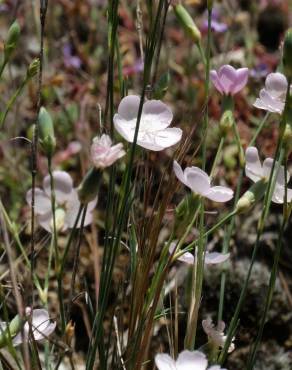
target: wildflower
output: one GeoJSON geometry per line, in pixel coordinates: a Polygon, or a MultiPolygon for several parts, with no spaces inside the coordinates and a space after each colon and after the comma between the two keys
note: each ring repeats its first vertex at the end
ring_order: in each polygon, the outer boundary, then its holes
{"type": "MultiPolygon", "coordinates": [[[[265,180],[267,182],[269,178],[273,164],[273,158],[266,158],[262,165],[259,156],[258,151],[256,147],[248,147],[246,151],[246,161],[245,172],[247,177],[251,179],[255,183],[261,180],[265,180]]],[[[275,168],[275,173],[277,173],[275,188],[272,197],[272,201],[281,205],[284,201],[285,187],[285,182],[284,167],[276,163],[275,168]]],[[[292,189],[287,189],[287,199],[289,203],[292,199],[292,189]]],[[[289,181],[290,176],[287,172],[287,181],[289,181]]]]}
{"type": "MultiPolygon", "coordinates": [[[[223,33],[227,31],[228,27],[226,23],[220,22],[220,13],[218,8],[216,7],[217,8],[213,8],[211,16],[211,30],[217,33],[223,33]]],[[[208,21],[206,18],[203,22],[202,26],[201,28],[203,32],[207,32],[208,28],[208,21]]]]}
{"type": "Polygon", "coordinates": [[[105,168],[110,166],[120,158],[126,154],[123,148],[123,144],[119,143],[113,146],[112,145],[112,140],[108,135],[104,134],[100,137],[95,137],[92,144],[91,149],[91,156],[93,164],[97,168],[105,168]]]}
{"type": "Polygon", "coordinates": [[[282,73],[277,72],[275,73],[270,73],[267,77],[265,83],[265,88],[261,89],[259,96],[253,105],[257,108],[266,110],[273,113],[277,113],[281,114],[284,108],[287,89],[287,85],[288,83],[286,78],[282,73]]]}
{"type": "Polygon", "coordinates": [[[224,65],[220,67],[219,71],[211,70],[210,77],[215,87],[221,94],[228,95],[234,95],[244,88],[247,83],[248,79],[248,68],[242,68],[236,69],[229,65],[224,65]]]}
{"type": "Polygon", "coordinates": [[[72,48],[70,44],[68,43],[66,43],[63,47],[63,56],[64,64],[66,68],[71,68],[78,69],[80,68],[82,63],[81,59],[77,56],[74,56],[72,52],[72,48]]]}
{"type": "MultiPolygon", "coordinates": [[[[206,370],[208,365],[208,361],[204,353],[197,351],[190,351],[186,350],[181,352],[178,357],[176,361],[172,359],[169,355],[164,353],[162,354],[157,354],[155,357],[155,363],[158,369],[159,370],[206,370]]],[[[208,368],[208,370],[227,370],[221,368],[217,365],[208,368]]]]}
{"type": "MultiPolygon", "coordinates": [[[[224,347],[227,336],[224,335],[225,324],[223,321],[219,321],[217,327],[215,327],[210,317],[205,320],[202,321],[203,330],[204,330],[208,337],[209,342],[216,347],[220,348],[224,347]]],[[[233,351],[235,347],[233,342],[232,341],[231,343],[228,350],[229,353],[233,351]]]]}
{"type": "MultiPolygon", "coordinates": [[[[182,130],[178,128],[169,128],[173,115],[169,107],[159,100],[149,100],[144,103],[140,123],[137,140],[137,144],[144,148],[155,151],[159,151],[174,145],[180,141],[182,136],[182,130]]],[[[138,110],[140,102],[140,96],[130,95],[124,98],[123,98],[118,107],[118,113],[114,115],[114,124],[116,129],[123,138],[129,142],[133,142],[137,120],[138,110]]]]}
{"type": "MultiPolygon", "coordinates": [[[[51,321],[47,310],[43,309],[33,309],[32,314],[31,312],[31,308],[27,306],[25,313],[27,317],[31,315],[31,319],[32,333],[35,341],[38,341],[44,339],[50,335],[54,331],[56,327],[56,322],[51,321]]],[[[1,341],[4,337],[3,334],[6,334],[8,327],[12,338],[12,343],[15,347],[20,344],[24,341],[28,340],[30,332],[30,325],[27,319],[25,322],[23,328],[23,336],[21,330],[21,322],[18,314],[10,323],[0,322],[0,326],[1,330],[0,333],[1,341]]],[[[5,343],[5,339],[1,344],[1,346],[5,343]]]]}
{"type": "MultiPolygon", "coordinates": [[[[230,257],[230,253],[224,254],[217,252],[210,252],[206,251],[204,255],[204,259],[205,265],[212,265],[219,264],[224,262],[230,257]]],[[[192,265],[194,264],[195,260],[195,258],[193,254],[189,252],[186,252],[178,258],[179,261],[192,265]]],[[[169,248],[169,253],[172,254],[176,246],[176,242],[172,242],[169,248]]]]}
{"type": "MultiPolygon", "coordinates": [[[[80,205],[77,192],[73,187],[73,181],[71,177],[67,172],[61,171],[54,171],[53,174],[56,202],[56,210],[55,214],[57,230],[61,232],[73,227],[77,216],[80,205]]],[[[35,188],[35,212],[37,216],[39,224],[48,232],[52,232],[53,226],[53,217],[51,205],[51,194],[50,177],[48,174],[43,181],[43,190],[39,188],[35,188]]],[[[85,218],[84,226],[89,225],[92,221],[92,212],[96,204],[96,198],[88,204],[87,211],[85,218]]],[[[32,188],[26,193],[26,200],[29,205],[31,204],[32,194],[32,188]]],[[[76,227],[80,227],[81,222],[80,220],[76,227]]]]}
{"type": "Polygon", "coordinates": [[[174,160],[173,168],[175,173],[177,177],[181,182],[187,186],[195,193],[216,202],[226,202],[233,198],[233,192],[231,189],[224,186],[211,186],[210,178],[204,171],[197,167],[188,167],[183,171],[180,165],[174,160]]]}

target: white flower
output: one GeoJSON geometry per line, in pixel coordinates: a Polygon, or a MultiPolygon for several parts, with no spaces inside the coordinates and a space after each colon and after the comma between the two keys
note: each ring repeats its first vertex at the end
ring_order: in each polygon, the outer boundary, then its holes
{"type": "MultiPolygon", "coordinates": [[[[159,370],[206,370],[208,365],[208,362],[204,353],[197,351],[190,351],[186,350],[181,352],[178,357],[176,361],[171,358],[168,354],[157,354],[155,357],[155,363],[158,369],[159,370]]],[[[217,365],[211,366],[208,370],[225,370],[227,369],[222,369],[217,365]]]]}
{"type": "Polygon", "coordinates": [[[287,89],[287,85],[288,83],[286,78],[282,73],[276,72],[278,73],[270,73],[266,78],[265,84],[265,88],[260,90],[259,98],[255,102],[253,105],[257,108],[266,110],[273,113],[277,113],[281,114],[284,108],[287,89]]]}
{"type": "MultiPolygon", "coordinates": [[[[223,348],[224,347],[227,336],[224,335],[225,324],[223,321],[219,321],[217,327],[215,327],[210,317],[202,321],[202,325],[204,330],[208,337],[209,342],[213,344],[215,346],[219,348],[223,348]]],[[[229,353],[233,351],[235,347],[233,342],[234,338],[233,338],[228,350],[229,353]]]]}
{"type": "MultiPolygon", "coordinates": [[[[61,171],[54,171],[53,173],[56,201],[56,211],[55,215],[56,219],[56,226],[58,231],[63,231],[73,227],[80,207],[80,203],[76,189],[73,188],[73,181],[71,177],[67,172],[61,171]]],[[[43,228],[49,232],[52,232],[53,228],[53,217],[51,205],[51,194],[50,177],[48,174],[43,181],[43,190],[39,188],[35,188],[35,211],[39,223],[43,228]]],[[[92,213],[95,207],[97,199],[92,200],[94,201],[89,202],[85,219],[84,226],[89,225],[92,221],[93,217],[92,213]]],[[[31,205],[32,193],[32,188],[26,193],[26,200],[29,205],[31,205]]],[[[80,227],[81,219],[80,219],[77,227],[80,227]]]]}
{"type": "MultiPolygon", "coordinates": [[[[204,259],[205,265],[212,265],[219,264],[224,262],[230,257],[230,253],[224,254],[217,252],[210,252],[206,251],[204,255],[204,259]]],[[[194,264],[195,260],[194,256],[191,252],[186,252],[178,258],[179,261],[192,265],[194,264]]],[[[172,242],[169,248],[169,253],[172,254],[176,246],[177,242],[172,242]]]]}
{"type": "Polygon", "coordinates": [[[126,154],[123,148],[123,144],[119,143],[113,146],[112,145],[112,140],[108,135],[104,134],[100,137],[95,137],[92,144],[91,149],[91,158],[93,163],[96,168],[105,168],[110,166],[120,158],[126,154]]]}
{"type": "MultiPolygon", "coordinates": [[[[258,151],[256,147],[248,147],[246,150],[246,163],[245,170],[246,176],[250,178],[254,183],[262,179],[269,180],[269,178],[273,164],[273,158],[266,158],[262,166],[259,156],[258,151]]],[[[285,184],[284,167],[276,163],[274,172],[277,173],[275,188],[272,197],[272,201],[276,203],[281,204],[284,202],[285,184]]],[[[287,189],[287,200],[289,203],[292,199],[292,189],[287,189]]],[[[287,171],[287,181],[289,181],[290,176],[287,171]]]]}
{"type": "Polygon", "coordinates": [[[209,199],[216,202],[226,202],[233,198],[233,191],[229,188],[222,186],[211,186],[210,178],[204,171],[197,167],[188,167],[183,171],[180,165],[174,160],[173,168],[176,175],[179,180],[184,184],[190,188],[193,192],[209,199]]]}
{"type": "MultiPolygon", "coordinates": [[[[173,115],[170,109],[165,104],[158,100],[149,100],[144,103],[140,123],[137,140],[137,144],[144,148],[156,151],[160,151],[174,145],[180,141],[182,136],[182,130],[178,128],[168,128],[173,118],[173,115]]],[[[135,95],[129,95],[122,99],[118,108],[118,113],[113,116],[115,128],[123,138],[129,142],[133,142],[134,138],[138,112],[140,101],[140,97],[135,95]]]]}
{"type": "MultiPolygon", "coordinates": [[[[56,326],[56,322],[52,322],[46,309],[33,309],[31,319],[32,333],[35,341],[39,341],[47,337],[55,330],[56,326]]],[[[30,332],[30,326],[28,321],[25,321],[23,328],[23,338],[21,331],[12,338],[12,343],[15,347],[20,344],[24,341],[28,340],[30,332]]],[[[1,331],[7,330],[9,323],[4,322],[0,322],[1,331]]],[[[31,313],[31,308],[27,307],[25,311],[26,316],[29,316],[31,313]]]]}

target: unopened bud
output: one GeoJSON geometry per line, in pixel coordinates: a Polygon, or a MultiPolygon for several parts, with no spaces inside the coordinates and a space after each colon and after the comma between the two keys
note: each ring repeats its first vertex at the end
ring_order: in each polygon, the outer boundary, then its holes
{"type": "Polygon", "coordinates": [[[215,1],[211,0],[207,0],[207,9],[210,11],[211,10],[213,6],[213,2],[215,1]]]}
{"type": "Polygon", "coordinates": [[[9,340],[9,333],[11,338],[12,338],[18,333],[19,333],[22,328],[24,321],[19,315],[16,315],[11,321],[8,326],[7,328],[3,328],[0,332],[0,348],[6,346],[9,340]]]}
{"type": "Polygon", "coordinates": [[[37,58],[33,60],[28,67],[27,72],[27,78],[32,78],[38,73],[40,65],[40,60],[37,58]]]}
{"type": "Polygon", "coordinates": [[[199,43],[201,39],[201,32],[200,32],[192,18],[188,12],[181,4],[176,4],[178,5],[174,5],[174,11],[177,18],[181,25],[185,31],[192,39],[195,43],[199,43]]]}
{"type": "Polygon", "coordinates": [[[16,47],[19,39],[20,33],[20,27],[18,22],[16,21],[14,21],[10,27],[8,31],[8,34],[7,39],[4,46],[4,56],[5,60],[8,60],[10,56],[16,47]]]}
{"type": "Polygon", "coordinates": [[[292,148],[292,129],[290,124],[286,124],[286,125],[283,137],[283,144],[286,149],[286,150],[290,151],[292,148]]]}
{"type": "Polygon", "coordinates": [[[169,86],[170,80],[170,76],[169,71],[162,75],[156,84],[155,84],[153,92],[153,98],[156,99],[160,100],[163,98],[167,91],[169,86]]]}
{"type": "Polygon", "coordinates": [[[233,114],[231,110],[225,110],[222,115],[219,123],[219,127],[222,134],[224,136],[231,130],[234,122],[234,119],[233,114]]]}
{"type": "Polygon", "coordinates": [[[96,198],[97,194],[98,194],[99,186],[102,176],[102,171],[96,168],[91,168],[87,173],[79,186],[77,190],[80,202],[84,204],[87,204],[91,201],[96,198]]]}
{"type": "Polygon", "coordinates": [[[267,184],[267,183],[266,179],[262,179],[252,185],[250,189],[243,194],[243,195],[238,201],[235,209],[237,213],[243,213],[247,211],[257,202],[262,199],[266,190],[267,184]]]}
{"type": "Polygon", "coordinates": [[[52,119],[50,115],[47,110],[43,107],[41,107],[38,118],[39,122],[40,143],[42,147],[43,150],[48,157],[51,157],[54,152],[56,145],[56,141],[54,133],[54,128],[52,119]]]}
{"type": "Polygon", "coordinates": [[[284,74],[285,74],[287,78],[292,79],[292,28],[290,28],[286,33],[284,40],[283,49],[283,59],[284,74]]]}
{"type": "Polygon", "coordinates": [[[65,332],[65,339],[66,343],[70,346],[73,338],[74,338],[75,332],[75,324],[70,320],[68,324],[66,325],[65,332]]]}

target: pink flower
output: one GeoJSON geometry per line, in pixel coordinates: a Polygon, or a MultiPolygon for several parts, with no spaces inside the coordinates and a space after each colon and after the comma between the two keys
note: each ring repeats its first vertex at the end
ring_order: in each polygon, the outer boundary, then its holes
{"type": "Polygon", "coordinates": [[[167,354],[165,353],[155,355],[155,363],[158,369],[159,370],[205,370],[208,368],[208,370],[227,370],[225,369],[221,369],[221,367],[217,365],[209,367],[208,366],[208,361],[205,354],[199,351],[191,351],[185,350],[179,354],[176,361],[167,354]]]}
{"type": "Polygon", "coordinates": [[[282,74],[278,72],[274,73],[270,73],[266,78],[265,84],[265,88],[260,90],[259,99],[258,97],[253,105],[257,108],[263,109],[272,113],[276,113],[281,114],[284,108],[287,89],[288,83],[286,77],[282,74]]]}
{"type": "MultiPolygon", "coordinates": [[[[170,128],[169,126],[173,118],[172,112],[168,106],[159,100],[149,100],[144,103],[138,132],[137,143],[140,146],[148,150],[159,151],[174,145],[180,141],[182,136],[182,129],[174,127],[170,128]]],[[[118,109],[118,113],[113,116],[115,128],[124,139],[131,143],[134,141],[134,136],[136,127],[138,111],[141,97],[133,95],[128,95],[121,100],[118,109]]]]}
{"type": "MultiPolygon", "coordinates": [[[[54,331],[56,327],[56,322],[52,322],[46,309],[33,309],[32,314],[31,313],[31,309],[32,308],[28,307],[24,310],[27,317],[31,314],[32,333],[35,341],[39,341],[44,339],[50,335],[54,331]]],[[[24,323],[23,330],[23,337],[21,331],[15,335],[12,339],[12,344],[15,346],[20,345],[24,341],[28,341],[30,332],[30,326],[28,320],[24,323]]],[[[0,325],[1,331],[0,336],[5,333],[8,328],[10,323],[0,321],[0,325]]]]}
{"type": "Polygon", "coordinates": [[[126,154],[123,148],[123,144],[119,143],[113,146],[112,147],[112,142],[109,136],[104,134],[100,137],[96,137],[93,139],[93,143],[91,147],[91,156],[93,164],[97,168],[105,168],[110,166],[120,158],[126,154]]]}
{"type": "Polygon", "coordinates": [[[221,94],[230,95],[234,95],[238,92],[243,89],[243,87],[247,84],[248,78],[248,68],[244,68],[236,69],[229,65],[224,65],[220,67],[219,71],[211,70],[210,77],[213,83],[216,88],[221,94]]]}
{"type": "Polygon", "coordinates": [[[188,187],[195,193],[216,202],[226,202],[233,198],[233,192],[231,189],[224,186],[211,186],[210,178],[204,171],[197,167],[188,167],[183,171],[180,165],[174,160],[173,168],[175,173],[177,177],[182,183],[188,187]]]}
{"type": "MultiPolygon", "coordinates": [[[[67,172],[61,171],[54,171],[53,173],[56,201],[56,211],[55,215],[56,219],[56,226],[58,231],[65,231],[69,228],[73,227],[80,207],[80,203],[76,189],[73,188],[73,181],[71,177],[67,172]]],[[[51,205],[51,194],[50,177],[48,174],[43,181],[43,190],[39,188],[35,188],[35,211],[39,223],[43,228],[49,232],[52,232],[53,228],[53,217],[51,205]]],[[[89,225],[92,221],[93,217],[92,213],[96,205],[97,199],[92,200],[94,201],[89,202],[85,219],[84,226],[89,225]]],[[[32,188],[26,193],[26,200],[29,205],[31,205],[32,193],[32,188]]],[[[77,227],[80,227],[81,221],[80,219],[77,227]]]]}
{"type": "MultiPolygon", "coordinates": [[[[204,261],[205,265],[213,265],[222,263],[226,261],[227,261],[230,256],[230,253],[223,254],[218,252],[209,252],[207,250],[204,254],[204,261]]],[[[193,265],[195,261],[195,258],[193,254],[189,252],[185,252],[185,253],[181,255],[178,259],[180,261],[190,265],[193,265]]],[[[175,248],[177,243],[173,242],[170,246],[169,249],[169,253],[172,254],[175,248]]],[[[178,253],[181,251],[177,251],[178,253]]]]}
{"type": "MultiPolygon", "coordinates": [[[[225,324],[223,321],[219,321],[217,327],[215,327],[213,323],[211,318],[210,317],[205,320],[202,321],[203,331],[207,334],[209,342],[213,344],[214,346],[219,348],[223,348],[226,340],[227,338],[228,337],[224,335],[225,324]]],[[[228,350],[229,353],[233,351],[235,348],[233,341],[231,343],[228,350]]]]}

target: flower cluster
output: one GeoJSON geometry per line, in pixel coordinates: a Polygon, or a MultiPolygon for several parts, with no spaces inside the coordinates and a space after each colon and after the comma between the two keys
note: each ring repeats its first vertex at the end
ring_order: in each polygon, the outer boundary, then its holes
{"type": "MultiPolygon", "coordinates": [[[[64,171],[54,171],[53,174],[54,187],[56,206],[55,217],[57,230],[63,232],[73,227],[76,220],[80,205],[80,202],[78,198],[77,190],[73,186],[73,181],[70,175],[64,171]]],[[[48,174],[43,181],[43,190],[39,188],[35,188],[35,211],[39,224],[47,231],[51,233],[53,229],[53,217],[51,199],[51,180],[48,174]]],[[[96,205],[97,199],[93,199],[88,205],[84,223],[84,226],[91,224],[93,217],[92,213],[96,205]]],[[[29,205],[31,205],[32,197],[32,188],[26,193],[26,200],[29,205]]],[[[81,220],[78,221],[77,227],[81,226],[81,220]]]]}

